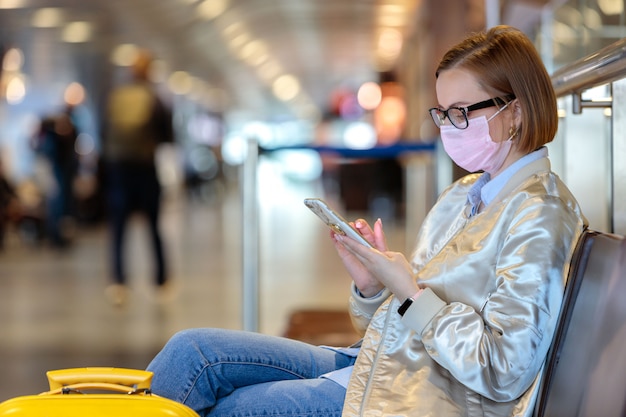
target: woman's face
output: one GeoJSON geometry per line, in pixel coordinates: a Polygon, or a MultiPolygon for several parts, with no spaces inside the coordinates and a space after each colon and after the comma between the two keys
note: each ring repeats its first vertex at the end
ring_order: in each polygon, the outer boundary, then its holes
{"type": "MultiPolygon", "coordinates": [[[[466,107],[479,102],[493,98],[481,88],[475,76],[470,72],[461,68],[453,68],[440,72],[436,82],[436,93],[439,107],[444,110],[453,107],[466,107]]],[[[511,112],[505,110],[489,121],[489,129],[491,137],[494,142],[500,142],[509,138],[509,130],[512,125],[511,112]]],[[[498,111],[496,106],[472,111],[467,114],[470,126],[472,122],[472,119],[484,115],[488,119],[498,111]]],[[[444,123],[450,123],[447,119],[444,123]]]]}

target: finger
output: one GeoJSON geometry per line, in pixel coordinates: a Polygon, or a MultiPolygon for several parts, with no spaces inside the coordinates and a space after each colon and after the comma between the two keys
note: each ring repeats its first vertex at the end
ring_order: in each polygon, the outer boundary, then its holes
{"type": "Polygon", "coordinates": [[[387,251],[388,249],[386,238],[383,228],[382,221],[379,217],[374,225],[374,240],[376,247],[383,251],[387,251]]]}
{"type": "MultiPolygon", "coordinates": [[[[359,219],[354,223],[354,228],[357,229],[358,233],[366,239],[372,246],[376,246],[374,230],[370,226],[365,220],[359,219]]],[[[382,248],[377,248],[380,249],[382,248]]]]}
{"type": "Polygon", "coordinates": [[[374,236],[374,232],[367,222],[363,219],[358,219],[353,223],[353,227],[358,230],[360,234],[364,236],[366,239],[375,237],[374,236]]]}
{"type": "Polygon", "coordinates": [[[341,258],[351,254],[349,251],[340,239],[337,238],[340,236],[334,233],[331,233],[331,238],[334,246],[341,258]]]}
{"type": "Polygon", "coordinates": [[[336,236],[337,241],[343,245],[345,249],[358,258],[362,263],[368,261],[368,257],[371,253],[371,251],[375,251],[377,249],[370,248],[347,236],[341,235],[336,236]]]}

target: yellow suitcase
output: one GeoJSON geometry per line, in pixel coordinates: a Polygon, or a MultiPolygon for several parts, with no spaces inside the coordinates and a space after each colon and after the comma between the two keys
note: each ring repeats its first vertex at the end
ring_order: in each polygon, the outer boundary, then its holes
{"type": "Polygon", "coordinates": [[[200,417],[187,406],[151,393],[150,388],[153,373],[148,371],[119,368],[89,367],[58,370],[46,372],[51,390],[37,395],[22,396],[10,399],[0,404],[0,416],[59,417],[87,416],[94,417],[122,417],[126,416],[141,417],[157,417],[161,416],[178,417],[200,417]]]}

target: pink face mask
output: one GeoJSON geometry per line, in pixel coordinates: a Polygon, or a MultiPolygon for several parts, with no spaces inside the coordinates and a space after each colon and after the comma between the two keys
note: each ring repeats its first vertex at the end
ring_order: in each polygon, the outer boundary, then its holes
{"type": "Polygon", "coordinates": [[[445,151],[456,164],[469,172],[474,172],[482,170],[491,174],[497,171],[503,164],[512,146],[512,136],[505,141],[499,143],[493,141],[490,135],[488,122],[501,112],[506,106],[506,105],[488,119],[484,115],[470,120],[466,129],[459,129],[451,125],[442,125],[440,128],[440,133],[445,151]]]}

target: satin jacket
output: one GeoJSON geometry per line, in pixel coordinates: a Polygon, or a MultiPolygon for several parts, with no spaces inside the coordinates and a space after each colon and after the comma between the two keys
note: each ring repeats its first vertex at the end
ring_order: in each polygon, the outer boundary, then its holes
{"type": "Polygon", "coordinates": [[[578,204],[568,189],[550,169],[549,159],[542,158],[525,166],[512,177],[492,202],[480,213],[469,218],[468,191],[480,174],[469,175],[454,183],[443,192],[421,227],[412,261],[418,283],[424,290],[402,317],[396,311],[402,302],[386,290],[373,300],[360,297],[353,286],[350,307],[353,322],[365,335],[348,385],[343,416],[438,416],[531,416],[544,361],[553,338],[573,250],[586,224],[578,204]]]}

